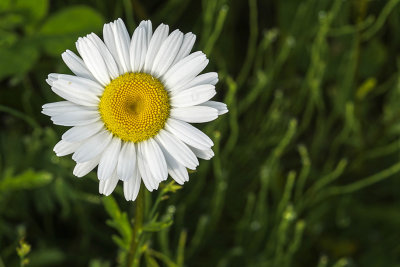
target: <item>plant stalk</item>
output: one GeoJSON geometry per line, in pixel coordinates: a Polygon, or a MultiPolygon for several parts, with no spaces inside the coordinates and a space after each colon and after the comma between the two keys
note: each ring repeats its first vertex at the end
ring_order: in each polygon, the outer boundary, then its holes
{"type": "Polygon", "coordinates": [[[141,188],[138,194],[138,196],[136,200],[135,212],[134,217],[134,222],[131,242],[129,252],[128,251],[127,267],[139,266],[140,258],[140,252],[138,251],[139,243],[143,221],[144,209],[145,196],[144,195],[144,190],[145,189],[141,188]]]}

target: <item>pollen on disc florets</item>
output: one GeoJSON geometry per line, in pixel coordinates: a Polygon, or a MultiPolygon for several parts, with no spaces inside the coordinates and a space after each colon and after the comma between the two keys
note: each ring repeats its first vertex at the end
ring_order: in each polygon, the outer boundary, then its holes
{"type": "Polygon", "coordinates": [[[113,134],[123,140],[137,143],[145,140],[155,135],[163,128],[168,117],[169,117],[170,107],[168,94],[163,85],[159,80],[148,74],[144,73],[126,73],[111,81],[105,88],[100,100],[99,111],[106,128],[113,134]]]}

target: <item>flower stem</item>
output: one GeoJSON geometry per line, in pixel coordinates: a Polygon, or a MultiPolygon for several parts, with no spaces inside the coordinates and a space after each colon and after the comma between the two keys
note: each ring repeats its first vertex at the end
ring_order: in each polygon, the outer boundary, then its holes
{"type": "Polygon", "coordinates": [[[144,193],[144,189],[140,189],[138,196],[136,200],[134,223],[131,242],[129,252],[128,251],[127,267],[138,266],[139,266],[140,257],[140,253],[138,251],[139,239],[143,222],[144,206],[145,198],[144,193]]]}

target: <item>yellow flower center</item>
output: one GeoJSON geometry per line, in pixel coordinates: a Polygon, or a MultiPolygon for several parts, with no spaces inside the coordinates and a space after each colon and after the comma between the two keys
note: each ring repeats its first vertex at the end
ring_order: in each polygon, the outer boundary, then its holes
{"type": "Polygon", "coordinates": [[[113,80],[106,86],[103,94],[100,100],[99,111],[106,128],[114,135],[125,141],[140,142],[156,135],[164,126],[166,121],[169,116],[170,109],[169,98],[167,92],[162,84],[159,80],[148,74],[144,73],[127,73],[113,80]]]}

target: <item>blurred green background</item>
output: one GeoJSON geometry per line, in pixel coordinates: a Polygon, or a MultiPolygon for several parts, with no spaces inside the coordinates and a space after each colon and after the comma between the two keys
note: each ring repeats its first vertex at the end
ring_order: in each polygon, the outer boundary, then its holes
{"type": "MultiPolygon", "coordinates": [[[[161,202],[159,217],[172,219],[174,224],[150,235],[142,266],[336,266],[400,266],[400,139],[400,0],[237,0],[176,0],[162,1],[124,0],[112,1],[90,0],[0,0],[0,266],[20,266],[20,260],[17,251],[22,237],[31,247],[28,266],[86,266],[95,267],[118,266],[121,249],[113,241],[118,232],[105,223],[118,208],[110,208],[111,199],[99,195],[96,174],[92,173],[81,180],[72,176],[73,160],[69,157],[57,158],[52,150],[66,128],[52,125],[49,119],[40,113],[42,104],[60,100],[45,82],[48,72],[70,73],[59,56],[66,48],[76,51],[74,43],[78,37],[94,31],[102,36],[102,25],[119,17],[123,18],[131,34],[141,19],[150,19],[155,27],[162,22],[186,32],[190,31],[198,35],[194,50],[203,50],[211,61],[206,71],[218,71],[220,78],[216,100],[227,102],[230,112],[211,123],[198,126],[213,138],[216,156],[210,161],[201,161],[200,166],[181,189],[161,202]]],[[[119,207],[131,217],[135,206],[133,202],[126,202],[120,185],[112,195],[119,207]]],[[[155,200],[160,190],[147,195],[148,201],[155,200]]]]}

